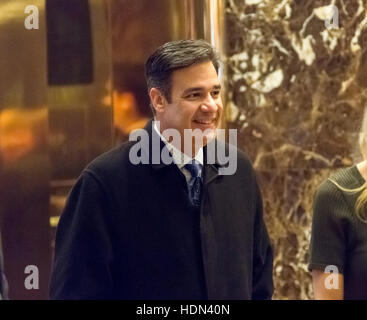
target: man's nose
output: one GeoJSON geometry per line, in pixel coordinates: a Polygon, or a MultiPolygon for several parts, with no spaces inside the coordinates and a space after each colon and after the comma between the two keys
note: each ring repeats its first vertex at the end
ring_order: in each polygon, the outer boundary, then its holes
{"type": "Polygon", "coordinates": [[[202,104],[201,106],[201,110],[205,112],[217,112],[221,103],[221,101],[220,97],[218,98],[212,98],[214,97],[210,94],[208,94],[205,100],[202,104]]]}

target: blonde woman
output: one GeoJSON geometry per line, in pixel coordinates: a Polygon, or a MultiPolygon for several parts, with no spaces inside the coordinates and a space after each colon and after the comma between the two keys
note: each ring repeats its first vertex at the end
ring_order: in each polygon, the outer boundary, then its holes
{"type": "Polygon", "coordinates": [[[335,300],[350,299],[367,299],[367,179],[367,112],[366,110],[359,139],[359,147],[365,160],[351,167],[338,170],[319,186],[314,199],[314,210],[310,249],[310,261],[309,268],[312,272],[313,285],[315,299],[335,300]]]}

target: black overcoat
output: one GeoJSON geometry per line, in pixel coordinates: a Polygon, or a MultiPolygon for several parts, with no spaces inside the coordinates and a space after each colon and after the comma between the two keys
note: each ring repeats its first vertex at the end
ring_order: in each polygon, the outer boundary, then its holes
{"type": "MultiPolygon", "coordinates": [[[[273,293],[272,269],[273,265],[273,254],[268,235],[263,219],[261,195],[252,166],[243,152],[237,151],[237,169],[234,175],[220,175],[217,170],[222,166],[217,159],[215,164],[207,164],[207,147],[204,147],[204,179],[201,207],[197,209],[189,204],[186,178],[175,164],[132,164],[129,158],[129,151],[137,142],[130,141],[94,159],[82,173],[72,190],[60,219],[56,235],[56,244],[50,288],[50,296],[54,299],[270,299],[273,293]]],[[[146,127],[150,139],[156,134],[150,121],[146,127]]],[[[161,148],[165,145],[160,141],[161,148]]]]}

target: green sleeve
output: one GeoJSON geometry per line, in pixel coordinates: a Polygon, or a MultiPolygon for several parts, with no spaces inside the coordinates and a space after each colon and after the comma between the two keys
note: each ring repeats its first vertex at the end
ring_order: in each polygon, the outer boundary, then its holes
{"type": "Polygon", "coordinates": [[[310,252],[309,270],[315,269],[324,270],[328,266],[333,265],[338,268],[338,272],[343,273],[345,265],[347,241],[347,226],[350,222],[351,211],[352,209],[347,203],[342,191],[328,180],[321,184],[316,193],[314,198],[312,226],[310,246],[310,252]]]}

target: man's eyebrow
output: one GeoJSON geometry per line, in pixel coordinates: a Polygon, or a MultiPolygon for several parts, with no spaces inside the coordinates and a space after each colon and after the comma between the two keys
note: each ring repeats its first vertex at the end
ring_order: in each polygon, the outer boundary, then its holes
{"type": "MultiPolygon", "coordinates": [[[[186,89],[183,93],[183,95],[185,95],[191,92],[200,91],[204,90],[206,88],[202,87],[193,87],[186,89]]],[[[217,89],[215,90],[221,89],[221,85],[220,84],[218,85],[214,85],[212,89],[217,89]]]]}

